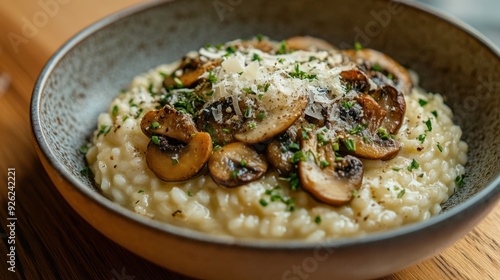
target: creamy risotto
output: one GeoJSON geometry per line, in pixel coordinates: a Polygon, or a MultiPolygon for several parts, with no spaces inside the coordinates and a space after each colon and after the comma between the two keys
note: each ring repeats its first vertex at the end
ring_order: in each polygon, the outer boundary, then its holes
{"type": "Polygon", "coordinates": [[[208,233],[246,238],[321,240],[331,238],[358,236],[428,219],[441,211],[441,206],[462,182],[467,156],[467,144],[460,140],[462,132],[452,121],[452,112],[444,103],[441,95],[429,93],[418,87],[416,77],[386,55],[370,49],[339,50],[319,39],[308,37],[294,37],[278,43],[259,36],[250,40],[237,40],[216,46],[208,45],[198,51],[188,53],[181,61],[163,65],[134,78],[129,87],[121,92],[109,107],[109,111],[100,115],[86,158],[97,185],[105,196],[117,203],[149,218],[208,233]]]}

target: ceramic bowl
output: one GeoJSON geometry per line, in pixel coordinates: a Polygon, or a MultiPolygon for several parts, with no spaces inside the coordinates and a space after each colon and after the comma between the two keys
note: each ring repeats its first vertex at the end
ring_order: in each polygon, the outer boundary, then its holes
{"type": "Polygon", "coordinates": [[[384,0],[332,1],[277,0],[179,1],[149,2],[109,16],[77,34],[52,57],[41,74],[34,89],[31,111],[32,126],[41,160],[60,193],[81,216],[106,236],[133,252],[164,267],[193,277],[211,279],[302,279],[306,278],[351,279],[374,278],[392,273],[432,256],[469,232],[494,206],[500,195],[500,64],[499,51],[473,30],[461,23],[414,3],[403,3],[384,0]],[[442,93],[464,131],[463,138],[469,145],[469,160],[466,170],[465,185],[445,203],[441,214],[426,221],[397,229],[360,238],[330,240],[317,245],[298,241],[275,242],[216,237],[147,219],[119,206],[102,196],[88,179],[80,174],[86,163],[76,149],[86,143],[95,127],[98,114],[105,111],[119,89],[127,86],[132,77],[159,64],[176,60],[189,50],[197,49],[208,42],[217,43],[239,38],[248,38],[257,34],[263,34],[278,40],[295,35],[310,35],[320,37],[342,48],[351,47],[356,40],[366,46],[386,52],[404,65],[420,73],[420,85],[429,91],[442,93]]]}

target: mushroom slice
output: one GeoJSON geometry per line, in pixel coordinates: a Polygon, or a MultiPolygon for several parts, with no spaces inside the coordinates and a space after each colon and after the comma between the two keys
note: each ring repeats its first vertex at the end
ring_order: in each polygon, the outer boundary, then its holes
{"type": "Polygon", "coordinates": [[[374,91],[369,94],[375,99],[382,109],[386,111],[386,115],[381,125],[383,128],[387,129],[388,133],[392,134],[396,134],[402,126],[406,108],[406,104],[405,102],[404,95],[393,87],[389,85],[385,85],[375,91],[374,91]]]}
{"type": "Polygon", "coordinates": [[[331,50],[336,50],[336,48],[325,40],[316,37],[308,36],[295,36],[289,38],[285,40],[286,47],[290,50],[299,50],[310,51],[331,50]]]}
{"type": "Polygon", "coordinates": [[[304,189],[317,199],[325,203],[336,206],[340,206],[349,202],[352,198],[353,191],[359,188],[362,182],[363,174],[363,169],[362,162],[355,157],[347,155],[340,161],[335,161],[335,154],[330,145],[318,146],[317,137],[309,131],[307,139],[301,136],[301,150],[305,157],[298,163],[299,178],[304,189]]]}
{"type": "Polygon", "coordinates": [[[350,127],[344,131],[338,131],[344,145],[344,151],[355,156],[368,159],[374,159],[387,160],[396,156],[401,148],[400,143],[394,140],[383,126],[387,113],[370,95],[364,94],[356,97],[356,101],[362,108],[362,119],[351,119],[350,127]]]}
{"type": "Polygon", "coordinates": [[[297,100],[290,101],[285,104],[273,104],[275,106],[265,111],[265,117],[259,119],[259,118],[247,121],[234,136],[236,140],[243,142],[252,144],[262,142],[282,133],[292,125],[303,113],[308,103],[308,97],[305,95],[300,95],[297,100]]]}
{"type": "Polygon", "coordinates": [[[237,115],[234,111],[232,99],[234,97],[230,97],[214,102],[208,107],[200,111],[200,113],[196,119],[196,125],[199,130],[206,131],[210,133],[215,144],[227,144],[235,141],[234,138],[234,134],[240,127],[243,122],[243,116],[237,115]]]}
{"type": "Polygon", "coordinates": [[[146,158],[147,164],[150,170],[160,179],[166,181],[181,181],[186,180],[197,174],[203,167],[208,160],[212,151],[212,143],[210,135],[204,132],[198,132],[192,136],[187,145],[179,144],[170,144],[168,138],[159,135],[159,141],[157,145],[151,140],[148,145],[147,149],[146,158]]]}
{"type": "Polygon", "coordinates": [[[411,78],[407,70],[397,62],[385,54],[372,49],[363,49],[361,50],[346,50],[342,52],[359,66],[365,69],[369,77],[376,76],[380,76],[377,74],[383,73],[385,77],[391,75],[392,79],[388,77],[385,81],[393,83],[397,89],[403,92],[403,94],[409,94],[411,90],[412,86],[411,78]]]}
{"type": "Polygon", "coordinates": [[[146,113],[141,120],[141,129],[146,136],[151,137],[154,135],[163,135],[186,143],[191,140],[191,135],[198,132],[192,119],[188,114],[184,114],[178,111],[169,105],[165,105],[164,107],[158,110],[153,110],[146,113]]]}
{"type": "Polygon", "coordinates": [[[354,69],[350,70],[342,71],[340,74],[342,84],[346,87],[346,91],[349,92],[350,90],[354,90],[359,93],[364,94],[368,93],[370,89],[370,84],[368,78],[364,73],[357,69],[354,69]]]}
{"type": "Polygon", "coordinates": [[[258,153],[250,146],[244,143],[238,142],[233,142],[214,152],[208,162],[208,167],[213,180],[219,184],[229,187],[236,187],[258,179],[264,175],[268,167],[264,157],[258,153]]]}
{"type": "Polygon", "coordinates": [[[266,150],[266,157],[269,163],[277,170],[279,174],[284,175],[288,175],[292,173],[296,168],[295,164],[291,162],[295,151],[299,151],[299,145],[293,142],[288,134],[284,133],[269,143],[266,150]]]}
{"type": "Polygon", "coordinates": [[[221,60],[208,61],[208,62],[203,63],[199,57],[195,58],[185,57],[182,62],[180,66],[174,73],[178,71],[178,70],[182,70],[182,74],[176,78],[175,75],[170,75],[165,78],[163,84],[165,88],[192,88],[196,86],[200,80],[200,76],[207,71],[211,70],[220,65],[221,60]]]}

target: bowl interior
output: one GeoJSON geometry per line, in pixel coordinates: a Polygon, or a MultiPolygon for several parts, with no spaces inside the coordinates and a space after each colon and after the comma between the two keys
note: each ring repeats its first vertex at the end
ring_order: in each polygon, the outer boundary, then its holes
{"type": "MultiPolygon", "coordinates": [[[[43,151],[57,170],[77,183],[77,187],[95,190],[91,181],[79,172],[86,167],[78,148],[89,141],[99,113],[106,111],[111,101],[134,76],[158,65],[176,60],[190,50],[195,50],[207,43],[215,44],[238,38],[249,38],[257,34],[263,34],[278,40],[297,35],[310,35],[323,38],[342,48],[348,48],[358,41],[365,46],[386,52],[404,65],[419,73],[421,86],[427,90],[443,94],[447,103],[454,111],[456,120],[464,131],[463,138],[469,145],[469,162],[466,168],[465,185],[446,203],[443,211],[448,211],[479,192],[500,174],[500,129],[500,60],[498,52],[454,23],[442,19],[417,7],[383,0],[337,1],[229,1],[226,6],[200,0],[148,4],[111,17],[85,30],[68,43],[49,63],[35,89],[32,114],[35,135],[43,151]]],[[[498,186],[490,188],[498,196],[498,186]]]]}

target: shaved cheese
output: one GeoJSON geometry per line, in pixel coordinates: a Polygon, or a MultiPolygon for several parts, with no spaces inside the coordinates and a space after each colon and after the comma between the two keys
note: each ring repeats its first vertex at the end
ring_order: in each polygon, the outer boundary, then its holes
{"type": "Polygon", "coordinates": [[[245,70],[239,59],[233,56],[222,62],[221,67],[222,65],[223,69],[230,73],[239,73],[244,71],[245,70]]]}

